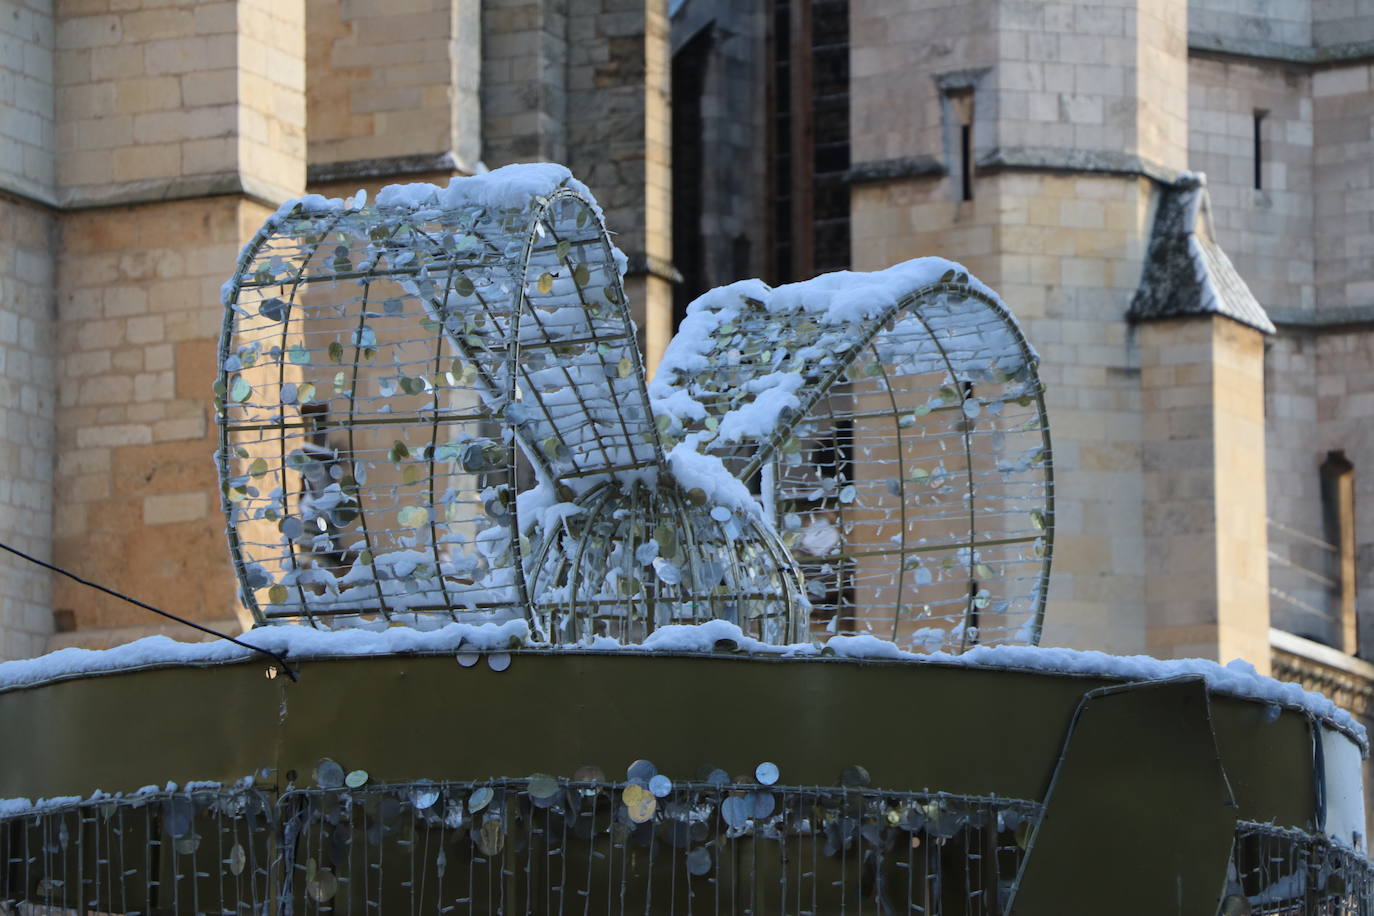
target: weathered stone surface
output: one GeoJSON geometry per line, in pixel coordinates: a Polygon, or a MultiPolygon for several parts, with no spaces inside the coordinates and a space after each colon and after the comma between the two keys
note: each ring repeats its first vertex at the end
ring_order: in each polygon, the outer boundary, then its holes
{"type": "MultiPolygon", "coordinates": [[[[0,311],[0,469],[0,540],[44,560],[51,560],[53,515],[54,429],[57,366],[53,262],[49,256],[57,241],[57,219],[45,208],[0,197],[0,311]]],[[[52,588],[49,574],[6,553],[0,556],[0,658],[27,656],[41,652],[52,627],[52,588]]]]}
{"type": "Polygon", "coordinates": [[[1212,314],[1222,315],[1266,333],[1275,333],[1274,325],[1208,231],[1208,197],[1203,179],[1189,175],[1160,191],[1140,283],[1128,314],[1131,320],[1141,322],[1184,316],[1212,314]]]}

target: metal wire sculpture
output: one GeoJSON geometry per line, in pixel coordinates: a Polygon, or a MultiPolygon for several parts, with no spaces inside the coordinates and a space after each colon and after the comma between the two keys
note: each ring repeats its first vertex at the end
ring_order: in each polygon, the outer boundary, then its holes
{"type": "Polygon", "coordinates": [[[300,622],[329,627],[528,619],[537,640],[566,644],[606,636],[634,643],[661,626],[725,619],[769,644],[796,642],[811,632],[870,630],[919,649],[962,649],[976,642],[1037,641],[1050,553],[1052,467],[1035,357],[997,297],[949,262],[921,260],[878,274],[836,274],[773,291],[756,282],[715,291],[698,303],[669,349],[651,398],[621,282],[625,259],[612,245],[595,202],[564,168],[519,165],[450,184],[388,187],[373,204],[310,197],[283,207],[247,246],[224,292],[225,313],[216,396],[221,434],[218,460],[231,549],[245,604],[259,623],[300,622]]]}
{"type": "MultiPolygon", "coordinates": [[[[343,787],[209,788],[74,800],[0,816],[0,912],[226,913],[249,912],[336,913],[397,912],[422,913],[674,913],[849,914],[903,912],[941,916],[1006,914],[1014,880],[1029,856],[1026,838],[1042,811],[1037,803],[1017,799],[835,787],[762,786],[721,780],[650,787],[640,781],[610,782],[598,774],[473,782],[418,782],[343,787]]],[[[1362,854],[1316,834],[1245,821],[1238,823],[1219,913],[1365,915],[1374,886],[1374,868],[1362,854]]]]}
{"type": "Polygon", "coordinates": [[[34,907],[33,912],[212,913],[613,913],[860,913],[882,911],[990,916],[1003,913],[1011,882],[1025,858],[1025,833],[1041,812],[1038,804],[1014,799],[849,788],[668,781],[668,787],[538,774],[528,778],[474,782],[420,782],[346,787],[203,789],[74,802],[0,819],[0,906],[34,907]]]}

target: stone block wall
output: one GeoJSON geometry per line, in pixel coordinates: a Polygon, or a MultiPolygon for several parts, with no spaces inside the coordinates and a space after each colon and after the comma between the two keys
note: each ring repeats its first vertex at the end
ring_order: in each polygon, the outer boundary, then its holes
{"type": "MultiPolygon", "coordinates": [[[[1339,49],[1374,41],[1374,3],[1369,0],[1310,0],[1312,12],[1312,41],[1319,49],[1339,49]]],[[[1288,4],[1297,0],[1286,0],[1288,4]]]]}
{"type": "Polygon", "coordinates": [[[1056,482],[1055,553],[1044,643],[1127,653],[1143,651],[1146,644],[1144,511],[1140,363],[1133,331],[1123,318],[1137,283],[1152,212],[1152,183],[1140,177],[1008,173],[993,181],[1002,224],[997,243],[1000,260],[999,291],[1024,322],[1028,338],[1040,352],[1053,440],[1056,482]]]}
{"type": "Polygon", "coordinates": [[[1309,309],[1315,306],[1313,191],[1313,107],[1310,95],[1312,77],[1306,73],[1244,61],[1192,58],[1189,67],[1190,126],[1189,169],[1206,173],[1216,236],[1260,303],[1268,309],[1309,309]],[[1261,189],[1254,188],[1254,118],[1257,111],[1266,112],[1261,122],[1262,163],[1261,189]]]}
{"type": "MultiPolygon", "coordinates": [[[[55,358],[53,285],[57,216],[47,205],[55,200],[56,163],[55,91],[53,77],[54,5],[46,0],[13,0],[0,14],[0,464],[0,540],[44,560],[51,560],[52,454],[55,358]]],[[[0,555],[0,659],[40,653],[53,626],[50,574],[7,553],[0,555]]]]}
{"type": "MultiPolygon", "coordinates": [[[[896,161],[922,157],[947,164],[945,120],[936,78],[966,71],[971,82],[997,61],[999,36],[996,22],[999,5],[986,0],[922,0],[916,4],[896,0],[850,0],[851,153],[854,163],[896,161]],[[893,117],[893,112],[903,112],[907,116],[893,117]]],[[[975,145],[984,150],[995,144],[993,133],[997,125],[996,104],[992,95],[975,102],[975,145]]],[[[1046,5],[1019,2],[1008,5],[1027,9],[1046,5]]]]}
{"type": "MultiPolygon", "coordinates": [[[[305,177],[304,0],[202,0],[173,7],[140,0],[85,0],[61,5],[55,28],[58,202],[53,243],[45,246],[56,307],[50,431],[52,557],[61,566],[173,612],[235,629],[235,593],[224,544],[212,455],[217,441],[209,401],[221,315],[218,291],[242,244],[281,200],[302,193],[305,177]]],[[[48,603],[63,625],[49,646],[110,644],[159,628],[186,633],[124,603],[59,578],[48,603]]]]}
{"type": "Polygon", "coordinates": [[[1168,574],[1148,577],[1145,586],[1152,636],[1149,650],[1163,655],[1186,654],[1216,657],[1218,543],[1217,538],[1218,484],[1215,463],[1213,341],[1216,330],[1210,315],[1154,322],[1140,327],[1142,408],[1148,412],[1144,420],[1144,481],[1145,515],[1143,555],[1148,567],[1168,574]]]}
{"type": "Polygon", "coordinates": [[[1314,7],[1321,5],[1325,0],[1268,0],[1264,3],[1238,3],[1233,0],[1188,0],[1189,31],[1210,45],[1225,43],[1232,46],[1275,52],[1310,47],[1313,41],[1313,21],[1314,7]]]}
{"type": "Polygon", "coordinates": [[[997,4],[928,2],[899,8],[875,1],[851,3],[853,148],[855,162],[930,160],[951,176],[874,181],[856,187],[852,201],[854,264],[869,270],[917,255],[940,254],[958,259],[1004,295],[1040,352],[1054,432],[1056,480],[1056,551],[1044,642],[1130,653],[1146,651],[1148,641],[1144,438],[1138,341],[1124,317],[1137,284],[1153,218],[1154,183],[1141,172],[1165,175],[1186,165],[1188,109],[1187,6],[1180,0],[1158,3],[1005,2],[997,4]],[[973,90],[976,169],[972,200],[961,201],[941,90],[973,90]],[[952,61],[970,70],[956,75],[952,61]]]}
{"type": "Polygon", "coordinates": [[[54,20],[52,0],[12,0],[0,17],[0,185],[44,202],[53,201],[56,180],[54,152],[56,147],[55,100],[53,73],[54,20]]]}
{"type": "MultiPolygon", "coordinates": [[[[20,242],[0,265],[7,300],[0,304],[0,378],[13,382],[13,366],[40,358],[43,320],[64,354],[52,372],[55,407],[17,395],[0,436],[36,486],[43,474],[31,423],[54,423],[57,556],[151,599],[225,621],[234,612],[215,499],[207,400],[219,311],[216,290],[239,244],[256,229],[269,204],[302,190],[307,158],[317,170],[312,189],[335,193],[415,177],[441,181],[475,166],[531,159],[563,159],[598,193],[632,263],[631,290],[652,354],[668,335],[670,255],[667,20],[662,3],[630,0],[404,0],[381,8],[354,0],[202,0],[169,8],[148,0],[69,0],[12,0],[0,22],[0,186],[33,199],[101,209],[53,213],[9,200],[0,226],[27,240],[58,232],[58,242],[20,242]],[[59,283],[58,318],[30,304],[39,274],[59,283]],[[63,252],[44,266],[24,253],[63,252]],[[33,353],[22,332],[26,315],[35,328],[33,353]],[[111,540],[120,523],[138,536],[111,540]]],[[[853,264],[862,270],[929,253],[954,256],[1002,292],[1043,354],[1055,426],[1060,538],[1046,641],[1132,652],[1149,648],[1147,533],[1155,523],[1143,468],[1158,423],[1142,405],[1141,339],[1123,320],[1149,233],[1153,185],[1131,169],[1193,167],[1209,173],[1217,236],[1266,307],[1323,310],[1374,305],[1373,77],[1367,64],[1281,64],[1186,50],[1212,33],[1270,54],[1326,53],[1366,39],[1374,0],[1271,0],[1262,12],[1228,0],[1088,3],[1065,0],[851,0],[852,158],[897,174],[853,185],[853,264]],[[947,92],[974,90],[975,199],[960,198],[947,92]],[[1264,191],[1253,190],[1251,133],[1254,109],[1266,109],[1264,191]]],[[[1356,464],[1361,505],[1373,501],[1364,430],[1371,410],[1360,371],[1373,358],[1365,332],[1330,331],[1273,343],[1267,382],[1270,513],[1304,526],[1319,520],[1315,468],[1327,449],[1344,448],[1356,464]]],[[[56,599],[90,635],[137,618],[61,586],[56,599]]],[[[30,610],[43,604],[21,585],[0,631],[27,639],[51,625],[30,610]]],[[[1197,419],[1190,395],[1221,389],[1181,377],[1167,407],[1169,437],[1197,419]]],[[[43,532],[30,522],[37,503],[11,488],[0,512],[15,531],[43,532]]],[[[1236,408],[1237,437],[1249,442],[1254,417],[1236,408]]],[[[733,114],[707,111],[710,129],[727,134],[733,114]]],[[[1215,353],[1249,350],[1214,338],[1215,353]]]]}
{"type": "MultiPolygon", "coordinates": [[[[1214,315],[1212,344],[1214,468],[1217,494],[1216,515],[1218,558],[1215,573],[1218,634],[1208,645],[1210,656],[1224,663],[1242,657],[1267,675],[1270,669],[1269,638],[1270,613],[1265,451],[1264,376],[1265,337],[1260,331],[1214,315]]],[[[1179,655],[1195,655],[1191,650],[1179,655]]]]}
{"type": "Polygon", "coordinates": [[[1135,113],[1136,147],[1143,160],[1160,165],[1166,170],[1179,170],[1187,167],[1189,118],[1188,103],[1188,10],[1186,0],[1138,3],[1134,12],[1134,23],[1128,21],[1127,32],[1134,30],[1136,60],[1135,87],[1139,100],[1135,113]]]}
{"type": "MultiPolygon", "coordinates": [[[[999,206],[995,197],[981,196],[967,203],[950,198],[948,178],[864,183],[853,188],[851,201],[852,269],[863,271],[880,269],[913,257],[938,256],[956,259],[992,287],[999,289],[1001,261],[995,254],[999,231],[992,223],[999,206]]],[[[1012,306],[1021,315],[1019,302],[1012,306]]]]}
{"type": "Polygon", "coordinates": [[[481,157],[481,113],[479,91],[481,61],[481,0],[404,0],[398,3],[371,3],[354,0],[308,0],[307,57],[310,76],[309,111],[309,162],[318,168],[352,162],[359,174],[394,173],[396,164],[363,166],[363,162],[411,157],[428,159],[422,166],[433,169],[436,161],[448,156],[454,170],[470,173],[481,157]]]}
{"type": "Polygon", "coordinates": [[[1321,616],[1305,609],[1311,607],[1322,613],[1330,612],[1328,589],[1295,569],[1324,571],[1329,554],[1303,537],[1325,538],[1319,468],[1325,457],[1319,405],[1324,397],[1319,393],[1317,366],[1323,345],[1320,335],[1290,331],[1273,339],[1265,358],[1267,498],[1269,515],[1277,524],[1270,529],[1270,548],[1277,558],[1271,570],[1271,585],[1281,593],[1271,598],[1271,614],[1274,626],[1297,634],[1313,634],[1313,624],[1321,616]]]}
{"type": "Polygon", "coordinates": [[[564,161],[567,153],[567,6],[559,0],[484,0],[482,12],[483,32],[481,80],[480,92],[484,159],[490,167],[521,161],[564,161]]]}
{"type": "Polygon", "coordinates": [[[1094,155],[1104,164],[1134,156],[1166,168],[1183,168],[1187,137],[1186,6],[1182,0],[1147,3],[1016,2],[999,4],[996,23],[999,63],[994,78],[997,100],[996,146],[1008,156],[1039,158],[1051,156],[1061,168],[1070,154],[1086,166],[1094,155]]]}
{"type": "Polygon", "coordinates": [[[1209,315],[1156,321],[1140,327],[1142,409],[1145,423],[1144,451],[1146,598],[1148,610],[1148,652],[1159,657],[1243,658],[1265,674],[1269,669],[1268,559],[1266,529],[1263,373],[1263,334],[1224,317],[1209,315]]]}
{"type": "Polygon", "coordinates": [[[246,190],[266,200],[282,198],[303,184],[304,90],[302,51],[303,0],[237,2],[206,0],[174,8],[93,0],[64,9],[56,30],[58,177],[63,204],[82,206],[246,190]]]}
{"type": "MultiPolygon", "coordinates": [[[[222,318],[218,290],[244,239],[251,237],[270,210],[232,195],[215,198],[99,209],[70,214],[63,220],[59,306],[54,556],[58,563],[156,606],[201,621],[232,624],[236,616],[236,592],[227,554],[213,455],[218,439],[209,398],[216,373],[214,352],[222,318]]],[[[90,641],[106,630],[150,623],[147,613],[69,582],[57,582],[53,607],[72,612],[78,632],[59,641],[90,641]]]]}
{"type": "MultiPolygon", "coordinates": [[[[1318,415],[1320,430],[1315,449],[1308,445],[1309,460],[1319,463],[1329,450],[1342,450],[1355,468],[1355,502],[1356,580],[1362,654],[1374,656],[1374,426],[1369,422],[1374,413],[1374,328],[1334,330],[1318,336],[1315,343],[1316,385],[1319,392],[1318,415]]],[[[1309,471],[1314,477],[1317,469],[1313,465],[1309,471]]]]}
{"type": "Polygon", "coordinates": [[[1125,150],[1134,145],[1134,65],[1136,50],[1133,35],[1127,31],[1129,10],[1122,5],[1059,3],[1017,3],[1003,6],[1000,13],[998,101],[1000,117],[998,145],[1039,148],[1102,150],[1125,150]]]}
{"type": "MultiPolygon", "coordinates": [[[[1314,67],[1312,61],[1327,53],[1354,53],[1373,8],[1361,12],[1360,3],[1293,2],[1267,8],[1263,23],[1237,11],[1193,18],[1194,41],[1208,49],[1279,56],[1282,61],[1198,53],[1190,60],[1190,167],[1208,173],[1217,237],[1259,300],[1282,324],[1265,357],[1266,445],[1272,619],[1276,627],[1339,646],[1338,592],[1312,576],[1335,576],[1332,554],[1315,542],[1330,539],[1324,520],[1319,470],[1329,451],[1342,450],[1356,465],[1356,537],[1365,554],[1356,568],[1368,580],[1367,561],[1374,553],[1374,513],[1362,509],[1374,495],[1365,467],[1374,457],[1366,428],[1374,402],[1362,386],[1372,333],[1357,324],[1374,301],[1374,156],[1369,125],[1374,119],[1374,78],[1367,63],[1334,61],[1314,67]],[[1261,189],[1255,187],[1254,114],[1263,110],[1261,189]],[[1338,19],[1351,26],[1347,41],[1337,41],[1327,26],[1338,19]],[[1217,34],[1198,34],[1210,22],[1217,34]]],[[[1359,594],[1363,645],[1374,650],[1374,582],[1365,582],[1359,594]]]]}
{"type": "MultiPolygon", "coordinates": [[[[54,272],[51,254],[57,242],[57,219],[49,209],[0,194],[0,469],[0,540],[43,560],[51,561],[53,490],[53,438],[55,375],[54,272]]],[[[42,653],[53,624],[50,574],[7,553],[0,553],[0,660],[42,653]]]]}
{"type": "Polygon", "coordinates": [[[651,0],[568,0],[483,0],[482,95],[483,160],[489,167],[540,159],[562,160],[596,195],[619,247],[631,258],[626,285],[651,373],[671,334],[671,173],[669,28],[665,5],[651,0]]]}
{"type": "Polygon", "coordinates": [[[1318,309],[1374,305],[1374,165],[1374,133],[1370,132],[1374,116],[1374,65],[1366,63],[1320,70],[1311,76],[1314,114],[1316,277],[1318,309]]]}
{"type": "MultiPolygon", "coordinates": [[[[549,158],[568,161],[606,204],[610,224],[633,259],[629,283],[651,353],[662,348],[669,332],[671,259],[668,23],[663,4],[583,0],[574,36],[566,3],[493,1],[471,0],[404,0],[382,6],[349,0],[199,0],[170,6],[160,0],[13,0],[0,21],[0,187],[29,199],[3,202],[4,258],[0,265],[0,377],[14,396],[0,417],[0,452],[14,470],[0,489],[0,534],[112,587],[197,619],[234,626],[237,606],[224,543],[212,455],[217,440],[209,402],[221,313],[217,292],[241,246],[277,204],[304,191],[311,162],[311,189],[339,194],[401,180],[444,181],[479,167],[482,154],[483,30],[492,36],[487,57],[493,162],[549,158]],[[528,96],[531,82],[554,89],[528,96]]],[[[48,646],[110,644],[165,626],[120,602],[6,566],[0,589],[0,657],[36,653],[60,610],[63,629],[48,646]]]]}
{"type": "Polygon", "coordinates": [[[304,0],[238,0],[237,7],[238,172],[248,183],[245,188],[262,200],[275,201],[298,195],[305,182],[306,130],[306,97],[305,20],[304,0]]]}
{"type": "Polygon", "coordinates": [[[1280,59],[1309,59],[1362,53],[1361,46],[1374,41],[1374,3],[1369,0],[1268,0],[1262,3],[1238,3],[1233,0],[1189,0],[1189,28],[1195,43],[1210,50],[1221,49],[1280,59]]]}

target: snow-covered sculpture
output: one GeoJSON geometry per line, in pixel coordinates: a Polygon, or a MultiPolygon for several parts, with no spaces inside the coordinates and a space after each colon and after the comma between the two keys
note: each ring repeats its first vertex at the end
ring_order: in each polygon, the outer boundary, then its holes
{"type": "Polygon", "coordinates": [[[1047,432],[1033,354],[997,297],[953,263],[924,258],[875,274],[838,273],[774,290],[753,280],[716,290],[694,303],[653,384],[647,387],[621,280],[624,264],[588,191],[560,166],[514,166],[449,184],[387,187],[373,204],[308,197],[281,207],[246,248],[224,292],[225,314],[216,397],[221,424],[219,463],[231,550],[245,602],[259,623],[304,622],[325,627],[526,619],[540,639],[561,644],[607,636],[631,643],[666,625],[725,618],[766,643],[797,642],[814,628],[873,633],[919,649],[959,650],[975,642],[1037,641],[1050,551],[1051,485],[1047,432]]]}

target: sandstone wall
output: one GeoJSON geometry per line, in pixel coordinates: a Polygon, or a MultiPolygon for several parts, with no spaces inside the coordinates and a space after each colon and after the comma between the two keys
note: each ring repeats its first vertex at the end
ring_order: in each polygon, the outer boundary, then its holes
{"type": "Polygon", "coordinates": [[[245,191],[267,201],[284,198],[303,185],[304,121],[303,0],[192,3],[175,9],[95,0],[64,10],[56,29],[58,142],[60,198],[66,205],[83,206],[245,191]]]}
{"type": "MultiPolygon", "coordinates": [[[[208,401],[222,312],[218,292],[242,244],[281,200],[302,193],[305,177],[304,0],[199,1],[171,8],[138,0],[85,0],[59,6],[56,27],[57,199],[62,206],[52,245],[56,364],[53,380],[51,519],[55,563],[172,612],[233,628],[238,622],[212,460],[217,439],[208,401]]],[[[184,629],[66,580],[56,580],[50,601],[63,630],[48,645],[108,645],[156,629],[188,636],[184,629]]]]}
{"type": "MultiPolygon", "coordinates": [[[[1312,14],[1312,41],[1318,48],[1338,51],[1347,49],[1374,41],[1374,3],[1369,0],[1311,0],[1312,14]]],[[[1295,0],[1286,0],[1289,4],[1295,0]]]]}
{"type": "MultiPolygon", "coordinates": [[[[61,564],[164,609],[202,621],[234,622],[238,603],[227,552],[213,460],[218,438],[209,397],[216,375],[214,351],[220,328],[219,288],[245,239],[251,236],[269,213],[262,205],[228,197],[100,209],[69,214],[63,221],[59,306],[59,406],[56,428],[55,556],[61,564]]],[[[151,623],[146,613],[72,583],[58,581],[53,607],[72,612],[79,631],[60,640],[85,643],[113,628],[151,623]]]]}
{"type": "Polygon", "coordinates": [[[1187,135],[1186,5],[1180,0],[1164,2],[1107,4],[1095,3],[1010,3],[998,5],[996,28],[1000,63],[993,77],[998,105],[996,142],[1007,157],[1046,164],[1121,168],[1132,156],[1169,170],[1184,167],[1187,135]]]}
{"type": "MultiPolygon", "coordinates": [[[[996,27],[997,5],[987,0],[922,0],[916,4],[896,0],[850,0],[851,150],[854,163],[907,161],[924,157],[937,162],[949,152],[948,111],[942,106],[936,78],[952,75],[959,88],[979,82],[997,61],[999,34],[996,27]]],[[[985,150],[992,142],[997,123],[991,98],[985,97],[974,105],[976,144],[985,150]]]]}
{"type": "Polygon", "coordinates": [[[1272,53],[1291,52],[1312,46],[1314,7],[1322,4],[1322,0],[1270,0],[1264,3],[1237,3],[1232,0],[1188,0],[1189,30],[1199,44],[1228,46],[1272,53]]]}
{"type": "Polygon", "coordinates": [[[1271,599],[1273,625],[1287,631],[1311,636],[1323,632],[1325,642],[1335,638],[1334,619],[1323,619],[1331,610],[1329,590],[1298,570],[1327,571],[1329,554],[1302,536],[1325,539],[1319,469],[1325,457],[1320,425],[1317,363],[1321,348],[1320,337],[1309,333],[1282,333],[1271,343],[1265,358],[1267,497],[1269,516],[1278,524],[1270,528],[1271,550],[1277,558],[1271,570],[1271,585],[1280,592],[1271,599]]]}
{"type": "Polygon", "coordinates": [[[0,187],[51,203],[55,192],[56,109],[53,74],[54,18],[51,0],[13,0],[0,18],[0,187]]]}
{"type": "Polygon", "coordinates": [[[481,110],[478,96],[481,60],[481,5],[479,0],[409,0],[384,4],[330,0],[308,0],[307,9],[309,92],[309,162],[319,174],[352,173],[361,176],[398,173],[446,166],[455,171],[470,173],[481,157],[481,110]]]}
{"type": "Polygon", "coordinates": [[[1374,138],[1369,127],[1374,116],[1374,65],[1366,63],[1316,71],[1312,78],[1316,201],[1315,228],[1317,309],[1374,305],[1374,165],[1374,138]]]}
{"type": "Polygon", "coordinates": [[[1141,327],[1142,405],[1145,420],[1144,451],[1146,591],[1149,653],[1161,657],[1207,657],[1226,662],[1239,656],[1266,673],[1269,669],[1268,562],[1266,528],[1263,375],[1263,334],[1221,316],[1197,316],[1152,322],[1141,327]]]}
{"type": "Polygon", "coordinates": [[[855,186],[852,206],[854,267],[875,269],[909,257],[938,254],[956,258],[1001,292],[1041,354],[1055,449],[1057,533],[1044,643],[1131,653],[1147,648],[1143,435],[1138,344],[1124,318],[1137,284],[1153,217],[1154,184],[1146,173],[1165,178],[1187,162],[1186,9],[1184,3],[919,3],[915,9],[864,0],[851,4],[855,170],[884,163],[888,174],[855,186]],[[973,92],[974,199],[961,201],[959,150],[952,140],[950,94],[973,92]],[[894,119],[893,109],[914,114],[894,119]]]}
{"type": "Polygon", "coordinates": [[[1321,397],[1318,406],[1320,433],[1315,449],[1308,445],[1308,455],[1318,451],[1317,461],[1324,459],[1327,451],[1341,449],[1354,466],[1355,482],[1355,522],[1357,594],[1362,653],[1374,653],[1374,425],[1369,421],[1374,414],[1374,329],[1366,327],[1334,330],[1320,335],[1315,344],[1316,384],[1321,397]]]}
{"type": "MultiPolygon", "coordinates": [[[[53,279],[57,216],[48,206],[56,194],[56,121],[53,52],[55,27],[52,3],[45,0],[13,0],[0,15],[0,467],[0,540],[45,560],[51,560],[52,450],[55,364],[53,279]]],[[[0,660],[40,653],[53,626],[50,574],[5,553],[0,556],[0,660]]]]}
{"type": "Polygon", "coordinates": [[[1312,308],[1315,304],[1313,190],[1313,105],[1310,96],[1312,78],[1304,73],[1251,62],[1194,58],[1190,63],[1190,136],[1189,169],[1206,173],[1217,238],[1261,304],[1270,309],[1312,308]],[[1261,189],[1255,189],[1254,117],[1257,111],[1264,112],[1260,129],[1262,150],[1261,189]]]}
{"type": "MultiPolygon", "coordinates": [[[[54,268],[51,253],[57,242],[56,219],[49,209],[0,194],[0,343],[0,470],[0,540],[43,560],[52,560],[53,434],[55,387],[54,268]]],[[[50,573],[6,553],[0,554],[0,659],[23,657],[40,653],[53,626],[50,573]]]]}
{"type": "Polygon", "coordinates": [[[1045,643],[1126,652],[1143,651],[1146,642],[1145,583],[1150,571],[1145,564],[1145,521],[1139,352],[1132,329],[1123,319],[1136,287],[1150,225],[1153,185],[1141,177],[1008,174],[997,181],[998,207],[1002,214],[1000,292],[1025,320],[1027,335],[1041,355],[1054,448],[1056,483],[1056,538],[1045,643]]]}
{"type": "Polygon", "coordinates": [[[484,0],[482,13],[483,35],[480,96],[483,138],[483,158],[490,167],[520,161],[563,161],[567,154],[567,61],[568,57],[566,4],[560,0],[484,0]]]}

